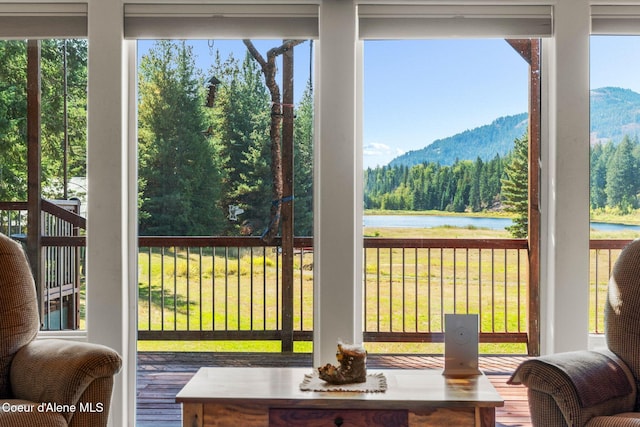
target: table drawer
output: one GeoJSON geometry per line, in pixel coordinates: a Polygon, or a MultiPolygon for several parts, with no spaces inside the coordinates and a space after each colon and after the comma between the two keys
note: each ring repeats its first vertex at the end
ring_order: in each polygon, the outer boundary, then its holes
{"type": "Polygon", "coordinates": [[[350,427],[408,427],[408,413],[404,410],[359,410],[347,409],[343,410],[339,409],[281,409],[273,408],[269,410],[269,427],[333,427],[337,426],[350,427]]]}

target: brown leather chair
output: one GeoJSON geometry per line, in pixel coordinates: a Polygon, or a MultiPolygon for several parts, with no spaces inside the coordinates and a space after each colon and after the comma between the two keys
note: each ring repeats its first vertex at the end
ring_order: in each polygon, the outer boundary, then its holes
{"type": "Polygon", "coordinates": [[[605,309],[605,335],[608,349],[601,351],[579,351],[562,353],[530,359],[522,363],[509,380],[511,384],[525,384],[527,388],[532,424],[537,427],[583,426],[592,427],[640,427],[640,397],[638,393],[640,382],[640,239],[634,241],[624,248],[614,266],[608,285],[608,294],[605,309]]]}
{"type": "Polygon", "coordinates": [[[40,325],[34,280],[22,246],[0,233],[0,427],[22,427],[31,426],[98,427],[107,425],[114,378],[121,368],[123,359],[114,351],[101,345],[56,339],[36,339],[40,325]]]}

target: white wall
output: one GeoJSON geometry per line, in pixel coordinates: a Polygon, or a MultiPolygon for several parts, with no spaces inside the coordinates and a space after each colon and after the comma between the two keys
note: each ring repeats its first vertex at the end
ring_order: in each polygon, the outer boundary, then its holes
{"type": "Polygon", "coordinates": [[[121,373],[117,376],[113,396],[110,421],[113,426],[135,425],[134,419],[135,397],[135,347],[130,346],[130,337],[136,337],[135,314],[128,297],[130,286],[135,286],[136,280],[129,280],[136,269],[135,262],[130,262],[137,246],[136,235],[129,226],[129,213],[136,208],[136,204],[129,205],[129,190],[135,187],[135,181],[128,180],[128,99],[127,54],[122,36],[123,32],[122,5],[118,0],[89,1],[88,32],[89,41],[88,138],[87,163],[89,188],[87,226],[87,332],[89,341],[101,343],[117,350],[124,358],[125,364],[121,373]]]}
{"type": "Polygon", "coordinates": [[[590,12],[589,3],[584,0],[562,0],[557,2],[554,11],[554,37],[543,44],[544,79],[546,115],[547,144],[543,144],[543,161],[542,216],[543,220],[541,290],[541,352],[547,353],[583,349],[588,347],[589,216],[589,46],[590,12]]]}
{"type": "MultiPolygon", "coordinates": [[[[89,340],[111,346],[123,355],[128,364],[117,380],[111,419],[115,426],[133,425],[135,369],[135,294],[128,288],[135,287],[136,260],[134,151],[126,140],[136,133],[132,131],[134,112],[128,111],[129,93],[129,45],[122,40],[122,0],[87,0],[89,4],[89,135],[88,168],[89,180],[87,280],[89,284],[87,322],[89,340]]],[[[589,0],[549,0],[555,7],[555,37],[544,42],[544,123],[542,208],[542,311],[541,324],[543,352],[580,349],[587,347],[588,223],[588,52],[589,0]]],[[[361,328],[361,189],[360,176],[362,151],[357,126],[360,122],[357,105],[358,48],[354,7],[348,0],[325,0],[322,4],[318,70],[319,134],[316,151],[316,300],[320,305],[316,310],[314,363],[332,362],[336,339],[359,340],[361,328]]],[[[200,3],[195,0],[173,0],[174,3],[200,3]]]]}
{"type": "Polygon", "coordinates": [[[315,195],[314,219],[315,223],[314,278],[314,366],[335,363],[336,344],[339,338],[349,343],[362,343],[362,224],[361,215],[362,197],[358,195],[356,189],[362,178],[361,168],[355,168],[356,162],[361,163],[362,151],[356,142],[356,62],[357,42],[355,6],[349,2],[340,0],[326,0],[321,11],[318,67],[317,116],[317,138],[315,144],[315,195]]]}

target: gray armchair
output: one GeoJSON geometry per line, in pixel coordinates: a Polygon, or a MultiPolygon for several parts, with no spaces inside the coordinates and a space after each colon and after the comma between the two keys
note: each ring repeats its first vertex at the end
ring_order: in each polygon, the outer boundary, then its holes
{"type": "Polygon", "coordinates": [[[640,427],[640,396],[638,392],[640,381],[640,238],[629,244],[621,253],[614,266],[608,286],[608,293],[605,311],[605,333],[608,350],[600,351],[581,351],[561,353],[527,360],[520,365],[509,380],[510,384],[524,384],[527,388],[532,424],[536,427],[583,427],[640,427]]]}
{"type": "Polygon", "coordinates": [[[123,359],[114,351],[101,345],[54,339],[35,340],[40,325],[34,281],[26,258],[21,246],[0,233],[0,426],[7,427],[37,426],[42,427],[101,427],[107,424],[113,385],[113,378],[121,368],[123,359]]]}

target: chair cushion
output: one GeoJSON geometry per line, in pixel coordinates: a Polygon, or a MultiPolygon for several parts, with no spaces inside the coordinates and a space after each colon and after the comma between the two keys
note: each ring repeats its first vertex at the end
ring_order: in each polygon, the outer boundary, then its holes
{"type": "Polygon", "coordinates": [[[614,398],[626,396],[634,392],[625,371],[613,358],[603,353],[592,351],[581,351],[560,353],[531,359],[524,362],[519,366],[510,379],[509,383],[517,383],[521,381],[526,384],[526,380],[529,376],[534,375],[551,378],[550,372],[555,369],[562,373],[567,382],[573,385],[581,407],[585,408],[594,406],[614,398]]]}
{"type": "MultiPolygon", "coordinates": [[[[605,332],[608,348],[622,359],[631,370],[636,380],[637,387],[640,387],[640,296],[638,280],[640,276],[640,238],[630,243],[621,253],[614,266],[608,285],[607,302],[605,306],[605,332]]],[[[637,398],[636,408],[640,407],[640,397],[637,398]]]]}
{"type": "MultiPolygon", "coordinates": [[[[9,380],[9,371],[12,360],[16,352],[35,338],[40,326],[35,287],[31,270],[21,245],[4,235],[0,234],[0,399],[12,397],[11,388],[9,380]]],[[[7,425],[2,422],[0,425],[7,425]]]]}
{"type": "Polygon", "coordinates": [[[0,426],[7,427],[42,426],[53,427],[67,427],[68,425],[64,417],[60,413],[53,411],[46,411],[51,408],[40,407],[38,403],[25,400],[10,399],[6,400],[0,400],[0,426]]]}
{"type": "Polygon", "coordinates": [[[630,413],[625,413],[617,414],[613,416],[601,416],[592,418],[586,425],[586,427],[640,427],[640,412],[632,412],[630,413]]]}

